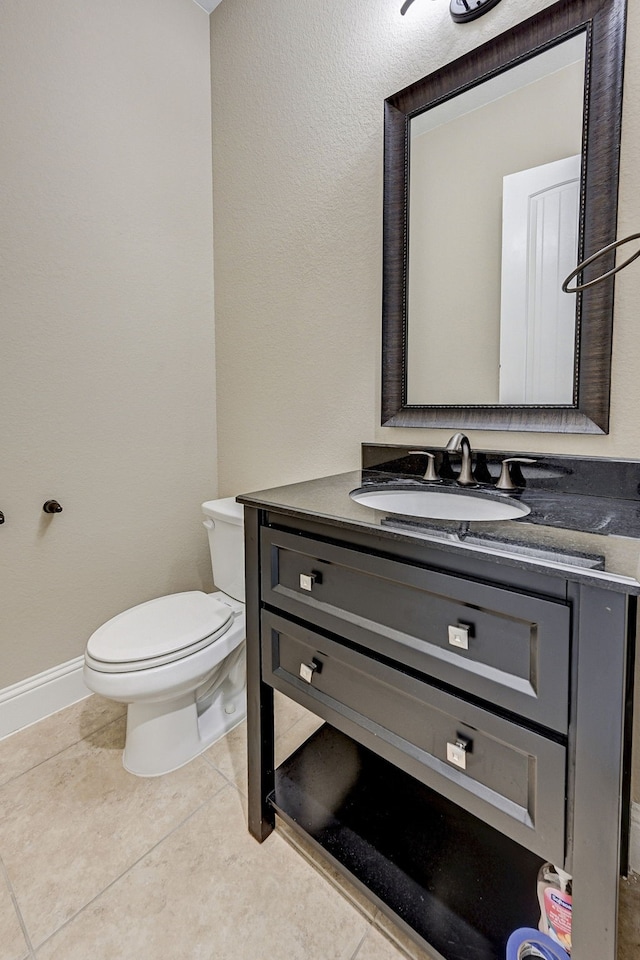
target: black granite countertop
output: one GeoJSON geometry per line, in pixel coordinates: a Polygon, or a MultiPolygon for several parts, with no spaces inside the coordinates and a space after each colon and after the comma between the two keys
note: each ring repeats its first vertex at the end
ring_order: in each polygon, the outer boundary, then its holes
{"type": "MultiPolygon", "coordinates": [[[[392,487],[410,489],[430,485],[418,477],[387,469],[381,468],[359,470],[242,495],[236,499],[243,504],[263,509],[273,509],[293,517],[322,520],[345,529],[371,530],[388,539],[423,540],[448,552],[455,551],[491,556],[494,562],[534,570],[631,594],[640,595],[640,500],[546,489],[544,479],[513,494],[531,509],[527,516],[513,520],[492,522],[476,521],[471,522],[424,520],[385,513],[357,503],[348,494],[364,486],[372,489],[392,487]]],[[[501,497],[490,484],[480,484],[475,490],[476,494],[501,497]]],[[[454,479],[446,479],[437,486],[455,493],[460,490],[454,479]]]]}

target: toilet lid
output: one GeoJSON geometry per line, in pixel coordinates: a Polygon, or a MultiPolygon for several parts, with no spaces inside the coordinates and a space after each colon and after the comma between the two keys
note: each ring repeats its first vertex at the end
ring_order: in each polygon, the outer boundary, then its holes
{"type": "Polygon", "coordinates": [[[145,661],[164,661],[187,654],[190,648],[199,648],[225,632],[233,617],[232,610],[213,596],[199,591],[191,591],[166,596],[140,604],[123,612],[105,623],[92,634],[87,645],[87,653],[94,660],[113,665],[145,661]]]}

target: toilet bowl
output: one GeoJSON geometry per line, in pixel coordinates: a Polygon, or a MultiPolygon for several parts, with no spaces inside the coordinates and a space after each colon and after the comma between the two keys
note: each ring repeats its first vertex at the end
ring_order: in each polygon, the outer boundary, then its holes
{"type": "Polygon", "coordinates": [[[104,697],[127,704],[127,731],[122,763],[129,772],[141,776],[158,776],[183,766],[243,720],[246,714],[246,676],[244,650],[245,629],[243,563],[243,508],[231,498],[203,503],[216,584],[223,589],[211,594],[190,591],[157,598],[124,611],[102,625],[91,635],[85,651],[84,680],[88,688],[104,697]]]}

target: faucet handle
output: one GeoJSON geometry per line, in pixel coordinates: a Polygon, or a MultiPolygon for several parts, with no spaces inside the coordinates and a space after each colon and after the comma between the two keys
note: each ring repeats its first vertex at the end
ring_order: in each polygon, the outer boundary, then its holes
{"type": "Polygon", "coordinates": [[[502,461],[500,476],[496,484],[496,489],[505,490],[513,490],[518,489],[518,485],[513,480],[510,467],[510,464],[532,464],[536,462],[535,459],[523,457],[513,457],[507,458],[502,461]]]}
{"type": "Polygon", "coordinates": [[[440,482],[440,478],[437,473],[435,466],[435,454],[424,450],[412,450],[407,452],[410,455],[425,455],[428,459],[428,464],[423,479],[430,481],[440,482]]]}

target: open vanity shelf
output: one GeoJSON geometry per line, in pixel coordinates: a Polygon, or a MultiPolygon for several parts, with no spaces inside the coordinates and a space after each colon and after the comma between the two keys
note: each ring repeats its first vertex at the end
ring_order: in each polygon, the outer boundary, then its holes
{"type": "Polygon", "coordinates": [[[535,927],[539,916],[532,896],[541,859],[333,728],[325,724],[276,771],[276,786],[269,799],[277,813],[294,829],[301,832],[405,930],[422,938],[450,960],[504,960],[504,944],[510,932],[522,925],[535,927]]]}
{"type": "Polygon", "coordinates": [[[273,830],[276,813],[303,835],[419,943],[446,960],[504,960],[507,939],[515,928],[538,926],[537,873],[543,862],[551,862],[573,876],[573,960],[616,960],[618,879],[627,862],[632,664],[638,581],[601,572],[492,553],[491,549],[455,547],[361,519],[363,508],[348,499],[357,479],[347,474],[241,498],[245,505],[249,782],[249,830],[261,842],[273,830]],[[302,704],[326,724],[275,771],[274,766],[274,689],[302,704]],[[323,515],[314,514],[315,503],[323,503],[323,515]]]}

